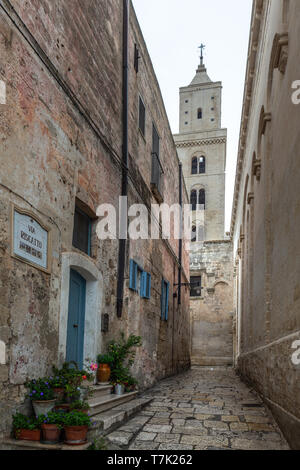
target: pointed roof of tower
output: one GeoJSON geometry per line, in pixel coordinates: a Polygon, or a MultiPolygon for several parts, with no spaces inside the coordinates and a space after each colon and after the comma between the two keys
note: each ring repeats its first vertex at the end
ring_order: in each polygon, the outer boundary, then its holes
{"type": "Polygon", "coordinates": [[[208,76],[206,68],[204,64],[200,64],[197,69],[196,74],[190,85],[197,85],[207,83],[212,83],[212,81],[208,76]]]}

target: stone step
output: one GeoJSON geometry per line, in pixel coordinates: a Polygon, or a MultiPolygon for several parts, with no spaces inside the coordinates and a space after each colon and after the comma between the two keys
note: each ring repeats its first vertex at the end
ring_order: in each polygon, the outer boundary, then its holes
{"type": "Polygon", "coordinates": [[[112,387],[110,384],[106,385],[99,384],[91,387],[91,391],[93,392],[92,398],[95,399],[101,398],[105,396],[111,397],[112,387]]]}
{"type": "Polygon", "coordinates": [[[69,451],[76,450],[87,450],[91,445],[90,441],[85,444],[76,446],[67,445],[62,442],[62,443],[51,445],[47,444],[43,444],[39,442],[18,440],[10,438],[0,440],[0,450],[19,450],[23,451],[30,450],[28,451],[39,450],[52,450],[56,451],[63,450],[69,451]]]}
{"type": "Polygon", "coordinates": [[[109,396],[105,396],[98,398],[92,398],[88,400],[90,407],[89,413],[91,417],[92,416],[98,415],[98,414],[116,407],[122,404],[132,400],[137,396],[138,392],[136,391],[134,392],[126,393],[122,395],[118,395],[112,394],[109,396]]]}
{"type": "Polygon", "coordinates": [[[90,441],[99,436],[104,436],[119,428],[125,425],[128,420],[133,417],[152,401],[152,398],[136,398],[129,402],[120,405],[108,411],[103,412],[100,414],[93,417],[93,427],[89,430],[88,434],[88,438],[90,441]]]}

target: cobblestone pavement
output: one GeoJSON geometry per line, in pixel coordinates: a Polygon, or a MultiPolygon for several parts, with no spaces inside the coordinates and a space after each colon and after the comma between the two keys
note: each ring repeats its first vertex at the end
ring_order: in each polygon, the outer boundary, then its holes
{"type": "Polygon", "coordinates": [[[110,443],[118,448],[137,450],[222,450],[226,449],[239,450],[284,450],[289,449],[275,422],[256,393],[243,383],[235,373],[233,369],[227,368],[218,369],[198,368],[162,381],[143,395],[154,398],[150,405],[119,429],[108,436],[110,443]]]}

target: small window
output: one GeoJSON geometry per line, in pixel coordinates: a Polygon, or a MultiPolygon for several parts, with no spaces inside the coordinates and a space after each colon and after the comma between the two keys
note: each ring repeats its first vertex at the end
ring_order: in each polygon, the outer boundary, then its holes
{"type": "Polygon", "coordinates": [[[188,103],[190,101],[186,100],[185,99],[185,103],[188,103]]]}
{"type": "Polygon", "coordinates": [[[200,174],[204,174],[206,171],[206,160],[204,156],[201,156],[199,160],[199,172],[200,174]]]}
{"type": "Polygon", "coordinates": [[[192,175],[194,175],[198,174],[198,158],[196,157],[195,156],[192,160],[192,175]]]}
{"type": "Polygon", "coordinates": [[[188,112],[188,111],[186,111],[185,113],[187,116],[188,112]]]}
{"type": "Polygon", "coordinates": [[[134,291],[140,294],[140,297],[147,299],[150,299],[151,291],[151,274],[146,272],[132,259],[130,260],[129,275],[129,288],[134,291]]]}
{"type": "Polygon", "coordinates": [[[203,108],[199,108],[197,112],[198,119],[202,119],[202,114],[203,116],[202,109],[203,108]]]}
{"type": "Polygon", "coordinates": [[[185,122],[185,125],[188,125],[188,122],[185,122]]]}
{"type": "Polygon", "coordinates": [[[202,188],[199,192],[199,205],[204,207],[202,208],[205,209],[206,201],[206,196],[204,188],[203,190],[202,188]]]}
{"type": "Polygon", "coordinates": [[[91,252],[91,235],[92,219],[76,205],[75,208],[74,221],[73,236],[73,240],[72,245],[76,248],[90,256],[91,252]]]}
{"type": "Polygon", "coordinates": [[[161,318],[163,321],[167,321],[168,319],[168,311],[169,291],[169,286],[170,286],[169,282],[168,282],[163,279],[162,281],[161,296],[161,318]]]}
{"type": "Polygon", "coordinates": [[[201,297],[201,293],[202,289],[201,284],[201,276],[192,276],[190,279],[190,296],[193,297],[201,297]]]}
{"type": "Polygon", "coordinates": [[[216,120],[213,118],[210,120],[213,122],[216,120]]]}
{"type": "Polygon", "coordinates": [[[145,106],[140,96],[139,99],[139,128],[143,136],[145,136],[145,106]]]}
{"type": "Polygon", "coordinates": [[[196,190],[192,190],[191,193],[190,203],[192,207],[192,211],[196,211],[197,207],[197,192],[196,190]]]}

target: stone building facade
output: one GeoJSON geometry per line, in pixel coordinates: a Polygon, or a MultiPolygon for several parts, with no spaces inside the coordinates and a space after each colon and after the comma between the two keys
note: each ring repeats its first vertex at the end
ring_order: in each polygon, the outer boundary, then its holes
{"type": "Polygon", "coordinates": [[[237,367],[243,377],[251,383],[261,395],[271,409],[292,448],[300,449],[300,367],[299,363],[300,315],[300,255],[299,246],[300,224],[300,204],[299,187],[300,175],[299,154],[300,150],[299,123],[300,116],[299,89],[300,68],[299,59],[300,30],[300,3],[296,0],[254,0],[253,9],[239,148],[231,230],[234,244],[235,268],[235,296],[237,341],[235,345],[235,358],[237,367]]]}
{"type": "Polygon", "coordinates": [[[225,215],[225,181],[227,130],[221,127],[222,82],[212,82],[209,77],[201,56],[201,62],[190,85],[180,89],[180,133],[174,136],[178,154],[183,166],[183,171],[187,189],[192,207],[192,239],[190,255],[191,293],[190,301],[191,317],[191,354],[192,364],[202,366],[231,365],[233,361],[233,271],[232,245],[229,239],[225,239],[224,219],[225,215]]]}
{"type": "MultiPolygon", "coordinates": [[[[133,371],[142,388],[150,387],[156,380],[190,367],[189,292],[187,287],[181,287],[181,305],[178,300],[179,241],[172,238],[168,240],[128,240],[126,244],[124,300],[120,319],[116,314],[119,247],[119,240],[99,240],[96,231],[100,219],[97,210],[100,204],[111,204],[118,209],[122,186],[123,84],[123,3],[112,0],[86,1],[72,0],[72,9],[69,1],[41,0],[37,1],[3,0],[0,7],[0,79],[6,86],[6,104],[0,104],[1,163],[0,172],[0,402],[0,434],[8,431],[13,411],[26,407],[24,382],[50,373],[52,364],[60,365],[74,354],[95,360],[111,339],[117,339],[120,331],[142,336],[143,344],[137,353],[133,371]],[[131,286],[129,277],[131,266],[137,266],[137,283],[145,273],[151,276],[151,288],[142,294],[141,285],[131,286]],[[169,288],[168,312],[162,310],[162,280],[169,288]],[[80,308],[80,325],[72,324],[70,310],[80,308]],[[73,327],[80,328],[75,354],[72,349],[73,327]]],[[[163,201],[171,205],[179,202],[179,161],[157,80],[133,9],[130,4],[129,36],[128,145],[128,205],[144,204],[150,212],[151,205],[163,201]],[[160,172],[157,180],[153,169],[160,172]]],[[[182,263],[182,282],[189,282],[189,257],[183,246],[182,263]]],[[[183,204],[189,201],[183,184],[183,204]]]]}

